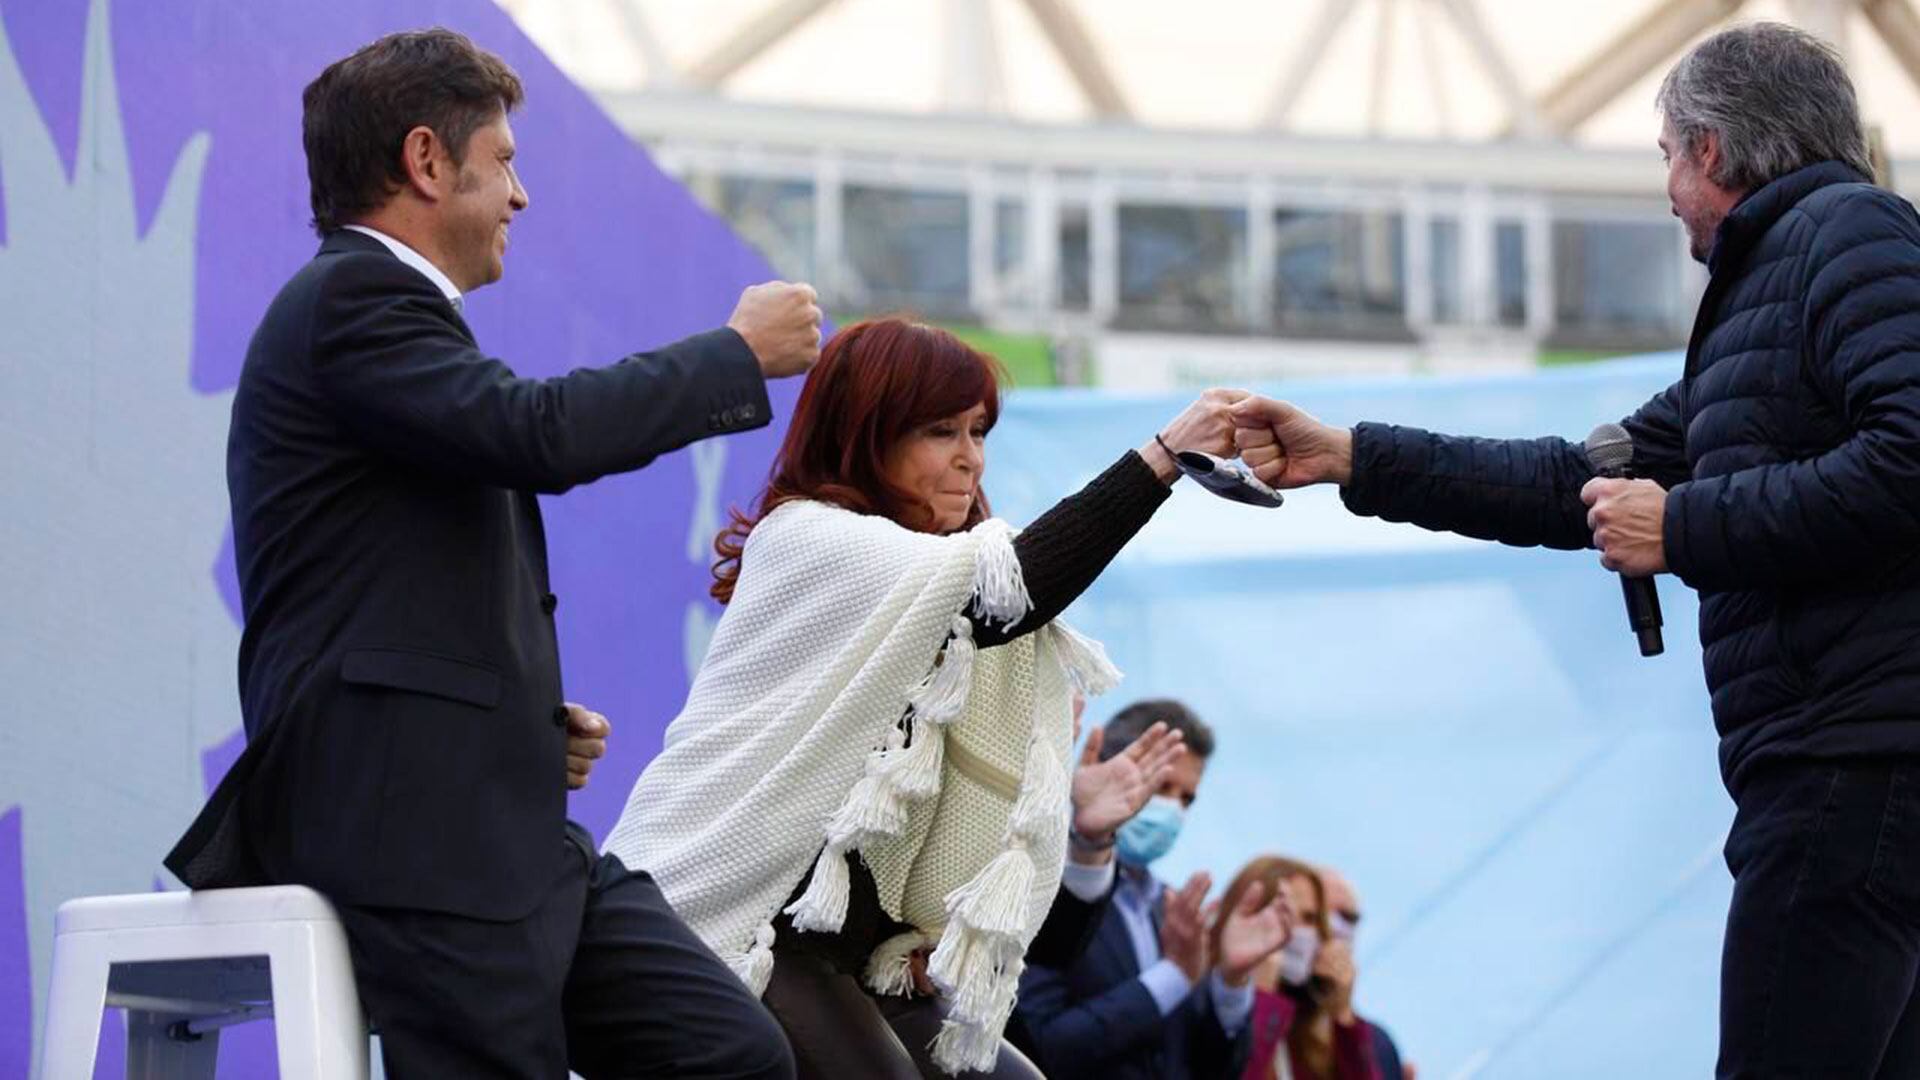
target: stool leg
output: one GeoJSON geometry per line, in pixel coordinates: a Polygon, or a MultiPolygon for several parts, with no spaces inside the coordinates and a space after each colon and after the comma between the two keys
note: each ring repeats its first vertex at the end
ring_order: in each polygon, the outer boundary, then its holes
{"type": "Polygon", "coordinates": [[[91,1080],[108,982],[110,961],[90,934],[78,933],[56,937],[44,1030],[40,1048],[41,1064],[35,1074],[41,1080],[91,1080]]]}
{"type": "Polygon", "coordinates": [[[344,934],[337,922],[294,923],[277,931],[269,958],[281,1080],[365,1080],[368,1075],[368,1039],[344,934]]]}
{"type": "Polygon", "coordinates": [[[177,1014],[127,1010],[127,1080],[212,1080],[215,1074],[219,1037],[218,1029],[186,1039],[172,1037],[172,1030],[187,1019],[177,1014]]]}

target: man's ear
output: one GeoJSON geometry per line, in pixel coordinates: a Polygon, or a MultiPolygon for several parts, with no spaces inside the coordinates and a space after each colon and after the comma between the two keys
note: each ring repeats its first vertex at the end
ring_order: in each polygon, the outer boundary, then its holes
{"type": "Polygon", "coordinates": [[[452,163],[443,143],[431,128],[421,125],[410,129],[403,138],[401,151],[405,186],[427,201],[440,201],[453,179],[452,163]]]}
{"type": "Polygon", "coordinates": [[[1718,172],[1722,159],[1722,146],[1718,133],[1711,130],[1701,132],[1694,141],[1693,152],[1707,178],[1712,181],[1718,172]]]}

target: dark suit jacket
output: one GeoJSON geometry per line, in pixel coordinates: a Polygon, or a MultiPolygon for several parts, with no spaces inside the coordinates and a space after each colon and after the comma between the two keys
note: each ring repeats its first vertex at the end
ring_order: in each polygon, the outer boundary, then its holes
{"type": "Polygon", "coordinates": [[[523,378],[481,352],[464,320],[433,284],[369,236],[337,230],[274,299],[250,344],[233,405],[227,472],[245,622],[238,665],[248,747],[166,862],[193,888],[300,882],[345,903],[413,908],[495,920],[531,912],[558,870],[564,828],[566,731],[544,536],[536,493],[554,493],[649,461],[701,437],[762,426],[771,418],[763,380],[753,354],[732,330],[713,331],[612,365],[543,380],[523,378]]]}
{"type": "MultiPolygon", "coordinates": [[[[1140,970],[1119,906],[1106,902],[1091,940],[1074,961],[1060,967],[1031,962],[1023,975],[1015,1010],[1019,1042],[1052,1080],[1071,1080],[1083,1077],[1098,1080],[1208,1080],[1236,1075],[1247,1039],[1245,1030],[1234,1040],[1223,1033],[1203,983],[1170,1015],[1162,1017],[1148,990],[1137,980],[1140,970]]],[[[1160,902],[1155,904],[1154,922],[1159,922],[1160,902]]]]}
{"type": "Polygon", "coordinates": [[[1026,963],[1065,968],[1074,963],[1090,946],[1101,921],[1111,906],[1112,886],[1095,901],[1083,901],[1062,885],[1058,891],[1045,919],[1025,953],[1026,963]]]}

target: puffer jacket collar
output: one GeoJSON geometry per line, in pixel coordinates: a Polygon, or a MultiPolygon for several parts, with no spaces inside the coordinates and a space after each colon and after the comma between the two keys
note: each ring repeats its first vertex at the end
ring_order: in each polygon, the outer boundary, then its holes
{"type": "Polygon", "coordinates": [[[1745,195],[1721,223],[1707,261],[1710,277],[1694,321],[1685,362],[1684,374],[1691,378],[1699,369],[1703,340],[1717,322],[1721,301],[1731,286],[1740,279],[1752,249],[1776,222],[1813,192],[1834,184],[1867,182],[1867,178],[1846,163],[1825,160],[1782,176],[1745,195]]]}
{"type": "Polygon", "coordinates": [[[1836,161],[1823,161],[1781,176],[1744,196],[1721,224],[1707,262],[1710,273],[1718,277],[1724,272],[1736,272],[1745,255],[1776,221],[1814,191],[1833,184],[1868,182],[1867,178],[1849,165],[1836,161]]]}

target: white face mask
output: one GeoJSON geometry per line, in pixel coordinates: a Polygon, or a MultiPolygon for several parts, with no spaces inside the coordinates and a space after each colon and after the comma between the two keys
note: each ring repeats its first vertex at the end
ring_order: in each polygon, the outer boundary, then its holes
{"type": "Polygon", "coordinates": [[[1296,926],[1286,944],[1280,952],[1280,980],[1287,985],[1297,987],[1305,986],[1311,975],[1320,945],[1318,930],[1310,926],[1296,926]]]}

